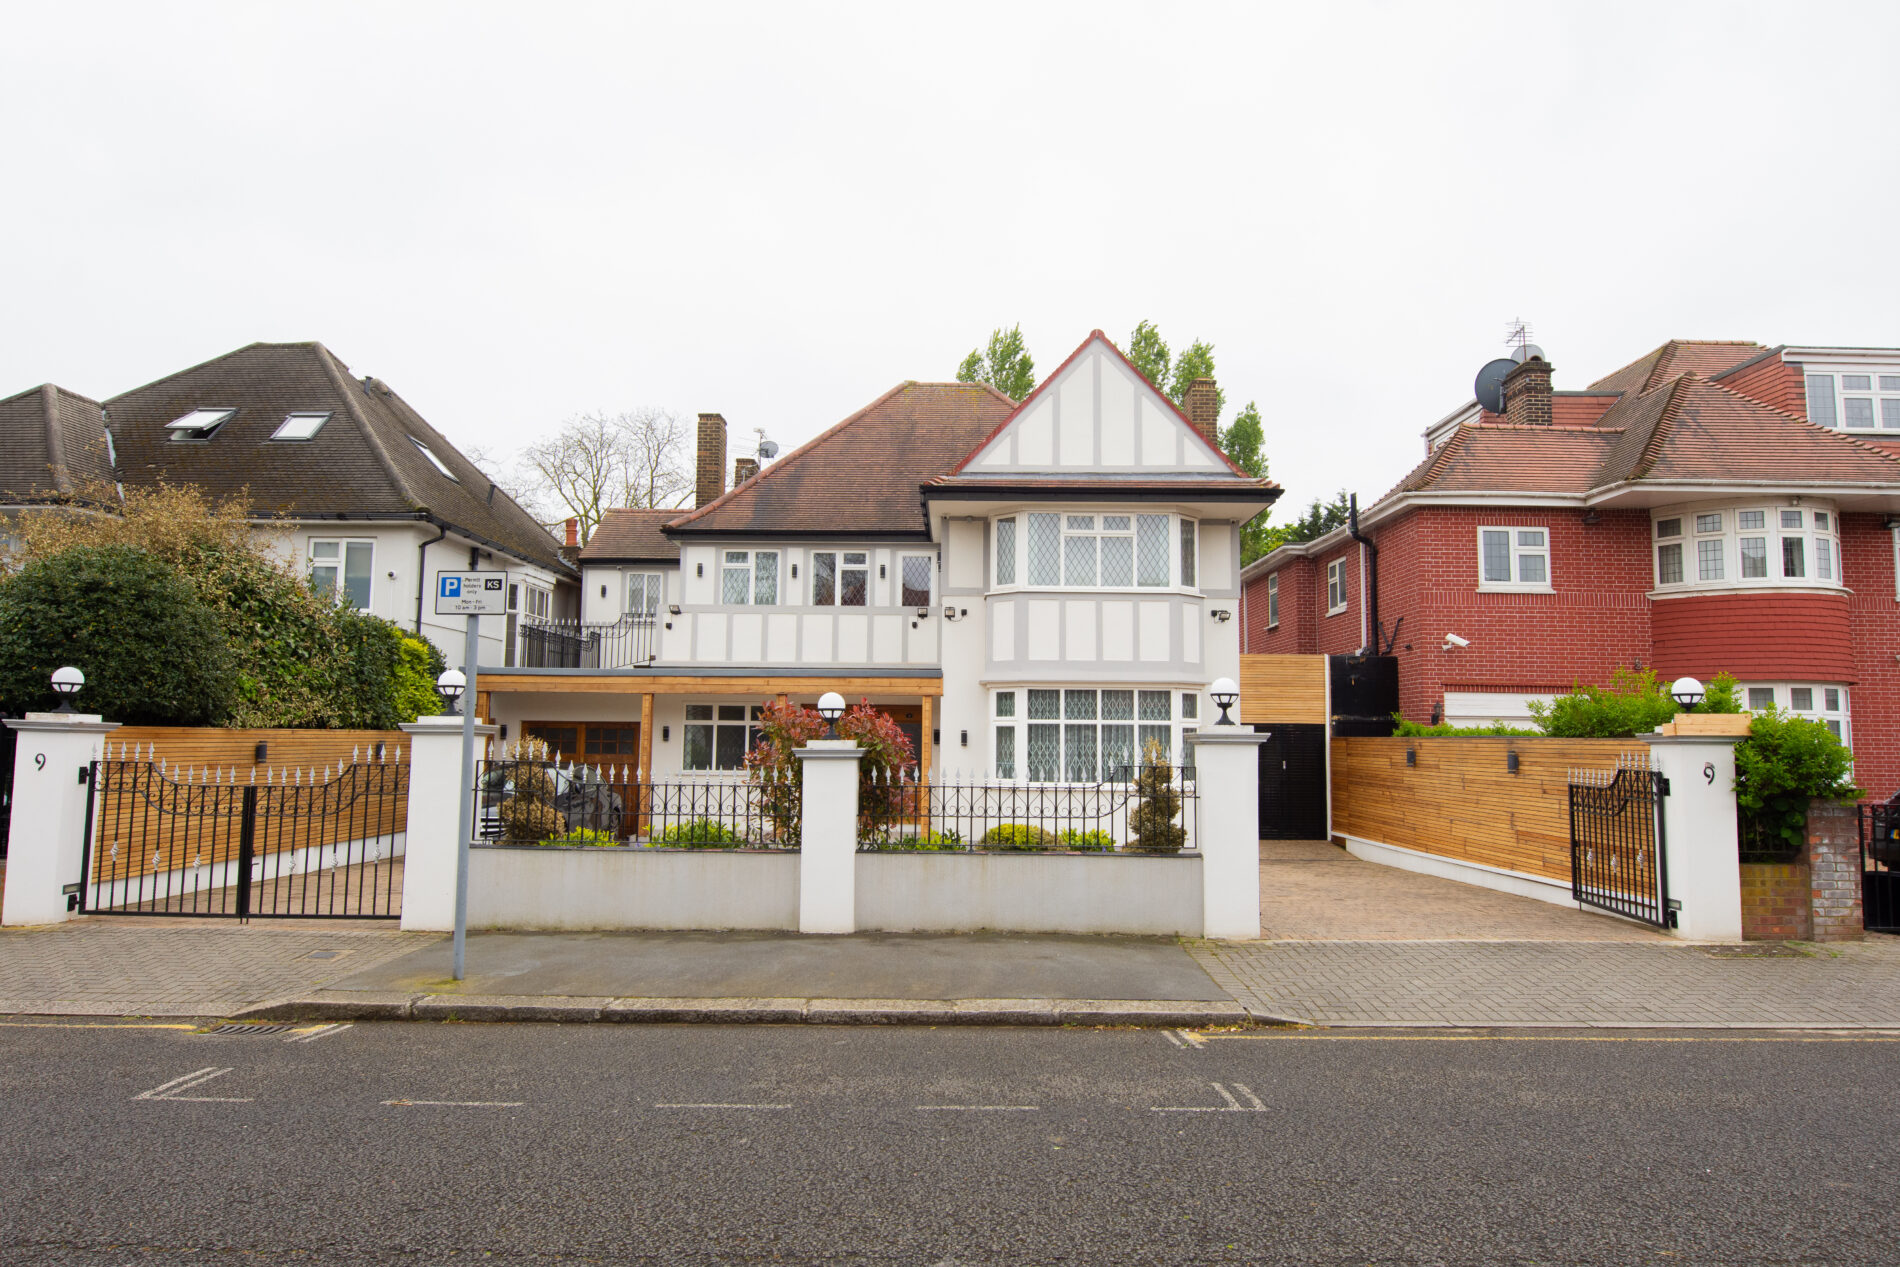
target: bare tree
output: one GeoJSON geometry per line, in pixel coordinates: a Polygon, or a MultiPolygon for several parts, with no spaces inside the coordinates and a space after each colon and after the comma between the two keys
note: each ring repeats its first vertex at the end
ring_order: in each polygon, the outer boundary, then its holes
{"type": "Polygon", "coordinates": [[[577,517],[581,544],[586,544],[606,510],[617,507],[668,507],[681,505],[694,486],[688,463],[688,434],[684,421],[668,410],[646,407],[616,414],[588,413],[569,419],[555,433],[524,448],[519,462],[525,486],[519,500],[543,514],[542,507],[556,511],[556,518],[577,517]]]}

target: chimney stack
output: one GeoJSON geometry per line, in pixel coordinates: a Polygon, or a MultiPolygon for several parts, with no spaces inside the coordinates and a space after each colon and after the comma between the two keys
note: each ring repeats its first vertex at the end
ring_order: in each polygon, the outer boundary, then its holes
{"type": "Polygon", "coordinates": [[[726,420],[719,413],[699,413],[698,418],[695,499],[695,507],[702,507],[717,499],[725,490],[725,459],[727,428],[726,420]]]}
{"type": "Polygon", "coordinates": [[[1505,409],[1505,421],[1510,425],[1551,426],[1553,419],[1552,366],[1539,355],[1531,355],[1507,374],[1502,385],[1505,409]]]}
{"type": "Polygon", "coordinates": [[[579,518],[571,517],[565,521],[565,546],[572,548],[578,546],[579,518]]]}
{"type": "Polygon", "coordinates": [[[1210,378],[1198,378],[1191,383],[1185,395],[1184,409],[1190,421],[1215,448],[1219,449],[1219,430],[1218,425],[1219,399],[1216,381],[1210,378]]]}
{"type": "Polygon", "coordinates": [[[734,460],[733,486],[735,489],[758,474],[759,464],[756,458],[740,457],[734,460]]]}

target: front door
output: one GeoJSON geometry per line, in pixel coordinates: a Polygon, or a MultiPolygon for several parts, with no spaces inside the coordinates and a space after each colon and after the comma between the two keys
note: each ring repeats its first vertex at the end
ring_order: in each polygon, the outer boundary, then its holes
{"type": "Polygon", "coordinates": [[[1259,748],[1259,834],[1261,839],[1323,840],[1328,836],[1327,805],[1326,729],[1323,724],[1272,724],[1255,724],[1254,729],[1270,736],[1259,748]]]}

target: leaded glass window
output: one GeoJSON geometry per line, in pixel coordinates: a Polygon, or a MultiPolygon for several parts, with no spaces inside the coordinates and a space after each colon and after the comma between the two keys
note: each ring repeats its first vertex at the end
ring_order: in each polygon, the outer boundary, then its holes
{"type": "Polygon", "coordinates": [[[1141,586],[1166,586],[1170,583],[1168,553],[1169,517],[1165,515],[1136,515],[1136,560],[1137,584],[1141,586]]]}
{"type": "Polygon", "coordinates": [[[1016,520],[1012,517],[999,520],[995,524],[996,540],[996,562],[995,581],[997,585],[1013,585],[1016,581],[1016,520]]]}
{"type": "Polygon", "coordinates": [[[1197,561],[1197,525],[1194,521],[1183,519],[1180,523],[1180,548],[1181,582],[1183,586],[1191,587],[1196,585],[1197,561]]]}
{"type": "Polygon", "coordinates": [[[1059,514],[1028,514],[1027,561],[1028,583],[1033,586],[1052,586],[1060,584],[1060,560],[1061,538],[1059,514]]]}

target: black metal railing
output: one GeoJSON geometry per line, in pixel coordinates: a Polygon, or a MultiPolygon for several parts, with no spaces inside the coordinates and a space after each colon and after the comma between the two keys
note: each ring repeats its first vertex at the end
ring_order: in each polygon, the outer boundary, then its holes
{"type": "Polygon", "coordinates": [[[800,811],[799,791],[795,783],[771,784],[743,778],[678,778],[656,781],[631,766],[597,765],[534,757],[509,757],[478,762],[475,790],[478,839],[494,844],[568,846],[633,846],[675,848],[796,849],[800,811]]]}
{"type": "Polygon", "coordinates": [[[1106,781],[1095,783],[1032,783],[923,779],[913,767],[897,776],[866,779],[860,788],[859,845],[861,851],[1173,853],[1195,850],[1198,786],[1193,766],[1151,765],[1117,767],[1106,781]]]}
{"type": "Polygon", "coordinates": [[[4,859],[7,855],[11,819],[12,799],[17,740],[17,732],[0,722],[0,859],[4,859]]]}
{"type": "Polygon", "coordinates": [[[1662,817],[1662,799],[1668,787],[1662,774],[1650,768],[1643,754],[1626,754],[1615,770],[1572,770],[1568,782],[1573,898],[1578,902],[1659,927],[1673,926],[1675,919],[1666,891],[1666,839],[1662,817]]]}
{"type": "Polygon", "coordinates": [[[1864,928],[1871,931],[1900,933],[1900,795],[1892,800],[1877,804],[1864,804],[1859,807],[1861,867],[1861,891],[1864,928]]]}
{"type": "Polygon", "coordinates": [[[653,663],[659,652],[659,625],[653,617],[628,617],[612,623],[587,623],[526,618],[517,629],[520,642],[516,664],[526,668],[627,668],[653,663]]]}
{"type": "Polygon", "coordinates": [[[91,764],[79,910],[130,915],[391,919],[400,916],[409,770],[399,748],[382,759],[306,769],[178,769],[148,758],[107,758],[91,764]]]}

